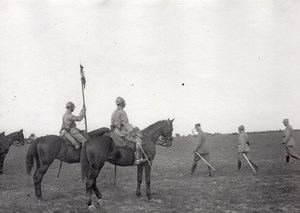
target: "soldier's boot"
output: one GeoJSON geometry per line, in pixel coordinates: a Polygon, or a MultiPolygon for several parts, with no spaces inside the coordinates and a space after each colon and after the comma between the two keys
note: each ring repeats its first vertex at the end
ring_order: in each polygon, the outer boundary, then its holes
{"type": "Polygon", "coordinates": [[[213,176],[212,171],[212,170],[208,165],[209,175],[211,178],[213,176]]]}
{"type": "Polygon", "coordinates": [[[289,161],[290,158],[288,154],[286,157],[286,162],[288,165],[289,161]]]}
{"type": "Polygon", "coordinates": [[[259,168],[253,161],[249,160],[250,162],[254,167],[257,172],[259,168]]]}
{"type": "Polygon", "coordinates": [[[242,169],[241,168],[241,162],[242,161],[238,160],[238,170],[242,169]]]}
{"type": "Polygon", "coordinates": [[[197,163],[194,162],[192,166],[191,170],[189,174],[193,175],[194,172],[197,166],[197,163]]]}

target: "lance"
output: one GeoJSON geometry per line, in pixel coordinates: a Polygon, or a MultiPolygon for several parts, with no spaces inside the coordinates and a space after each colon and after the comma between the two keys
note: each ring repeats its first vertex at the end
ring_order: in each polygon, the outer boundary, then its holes
{"type": "MultiPolygon", "coordinates": [[[[82,91],[83,103],[83,107],[87,107],[85,105],[85,97],[84,92],[86,81],[83,69],[85,68],[80,64],[80,69],[81,79],[82,91]]],[[[87,118],[85,114],[85,129],[87,132],[87,118]]]]}

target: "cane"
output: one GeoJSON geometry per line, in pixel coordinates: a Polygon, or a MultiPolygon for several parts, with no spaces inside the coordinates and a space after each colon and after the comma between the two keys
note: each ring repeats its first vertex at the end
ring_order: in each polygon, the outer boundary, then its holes
{"type": "Polygon", "coordinates": [[[245,158],[250,166],[254,172],[255,174],[256,172],[256,171],[253,167],[251,163],[245,154],[246,153],[242,153],[245,158]]]}
{"type": "Polygon", "coordinates": [[[202,157],[199,153],[195,152],[195,154],[199,156],[214,172],[216,170],[202,157]]]}

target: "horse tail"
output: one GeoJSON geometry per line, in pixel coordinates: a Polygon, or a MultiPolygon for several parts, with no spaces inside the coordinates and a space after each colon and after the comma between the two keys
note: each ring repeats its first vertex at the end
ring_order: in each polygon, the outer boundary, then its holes
{"type": "Polygon", "coordinates": [[[37,138],[30,146],[27,152],[26,159],[26,170],[28,175],[30,175],[33,167],[34,165],[34,158],[36,161],[37,166],[39,166],[39,157],[37,151],[37,145],[39,141],[37,138]]]}
{"type": "Polygon", "coordinates": [[[82,146],[81,154],[80,159],[81,167],[81,171],[82,181],[84,182],[88,175],[89,169],[89,162],[87,158],[86,149],[86,145],[87,147],[88,143],[85,143],[84,146],[82,146]]]}

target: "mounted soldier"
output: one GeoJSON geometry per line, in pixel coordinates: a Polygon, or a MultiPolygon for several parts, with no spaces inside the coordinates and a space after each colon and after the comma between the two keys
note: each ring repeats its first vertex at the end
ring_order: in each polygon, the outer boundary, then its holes
{"type": "Polygon", "coordinates": [[[111,129],[114,134],[122,138],[123,140],[135,143],[135,153],[136,159],[135,164],[138,165],[146,161],[146,160],[142,158],[142,152],[141,148],[142,144],[142,135],[140,131],[136,128],[135,128],[130,124],[128,119],[127,114],[124,110],[124,109],[126,105],[125,100],[121,97],[117,97],[116,102],[117,107],[112,114],[111,119],[111,129]]]}
{"type": "Polygon", "coordinates": [[[79,116],[76,116],[71,113],[74,111],[75,107],[74,103],[70,102],[69,101],[66,105],[67,110],[63,116],[63,122],[62,127],[60,131],[60,136],[67,138],[75,147],[75,149],[79,149],[80,147],[78,143],[79,142],[83,145],[87,140],[76,126],[76,121],[80,121],[85,117],[86,113],[86,109],[85,107],[80,111],[79,116]]]}

